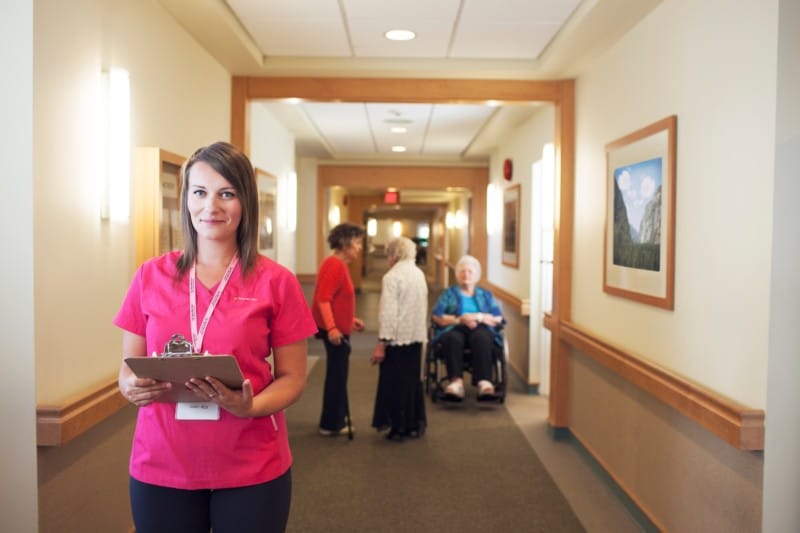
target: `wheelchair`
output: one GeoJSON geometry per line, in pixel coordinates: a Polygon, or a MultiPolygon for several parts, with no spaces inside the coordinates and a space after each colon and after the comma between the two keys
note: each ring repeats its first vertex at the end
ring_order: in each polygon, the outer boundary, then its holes
{"type": "MultiPolygon", "coordinates": [[[[453,402],[445,393],[445,388],[449,382],[441,344],[437,341],[430,340],[427,344],[425,358],[426,362],[425,391],[429,395],[432,402],[444,401],[453,402]]],[[[505,336],[502,336],[503,343],[502,347],[496,344],[492,344],[492,373],[491,380],[495,388],[495,395],[488,397],[478,397],[478,401],[485,402],[496,402],[501,404],[505,402],[507,383],[508,346],[505,336]]],[[[472,376],[468,381],[465,377],[465,383],[470,382],[476,387],[477,382],[472,371],[471,358],[471,350],[467,347],[464,352],[464,370],[472,376]]],[[[433,339],[435,330],[433,324],[429,329],[429,339],[433,339]]]]}

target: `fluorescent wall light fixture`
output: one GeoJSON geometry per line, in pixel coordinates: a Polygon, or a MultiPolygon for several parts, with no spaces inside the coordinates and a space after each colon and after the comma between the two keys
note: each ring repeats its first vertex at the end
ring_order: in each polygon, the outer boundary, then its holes
{"type": "Polygon", "coordinates": [[[398,237],[402,236],[403,230],[403,226],[401,222],[399,221],[394,221],[392,224],[392,233],[393,237],[398,237]]]}
{"type": "Polygon", "coordinates": [[[126,221],[130,218],[131,153],[130,142],[130,81],[128,71],[113,67],[104,77],[106,89],[105,107],[106,121],[106,143],[105,188],[101,204],[101,218],[105,220],[126,221]]]}
{"type": "Polygon", "coordinates": [[[377,234],[377,220],[374,218],[368,218],[367,223],[367,235],[370,237],[375,237],[377,234]]]}

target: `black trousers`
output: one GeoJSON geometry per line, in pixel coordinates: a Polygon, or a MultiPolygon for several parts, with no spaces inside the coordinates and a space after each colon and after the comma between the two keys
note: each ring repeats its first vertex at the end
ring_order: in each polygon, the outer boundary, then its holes
{"type": "Polygon", "coordinates": [[[318,336],[322,339],[326,353],[326,372],[324,384],[322,409],[319,428],[332,431],[338,431],[346,426],[345,418],[348,410],[347,386],[349,367],[349,358],[351,351],[349,336],[345,336],[346,342],[344,341],[339,345],[335,345],[329,342],[325,332],[321,332],[318,336]]]}
{"type": "Polygon", "coordinates": [[[463,325],[459,325],[441,335],[439,339],[449,378],[462,378],[464,370],[464,350],[468,347],[471,352],[470,358],[472,369],[473,383],[483,380],[491,381],[493,334],[487,327],[481,325],[473,329],[463,325]]]}
{"type": "Polygon", "coordinates": [[[130,500],[136,533],[208,533],[211,529],[215,533],[281,533],[285,531],[289,516],[292,483],[290,470],[274,480],[257,485],[224,489],[184,490],[148,484],[130,478],[130,500]]]}
{"type": "Polygon", "coordinates": [[[426,425],[426,417],[421,378],[422,343],[414,343],[409,345],[399,346],[386,346],[384,360],[379,365],[379,376],[372,425],[378,430],[390,428],[400,435],[415,431],[422,434],[426,425]]]}

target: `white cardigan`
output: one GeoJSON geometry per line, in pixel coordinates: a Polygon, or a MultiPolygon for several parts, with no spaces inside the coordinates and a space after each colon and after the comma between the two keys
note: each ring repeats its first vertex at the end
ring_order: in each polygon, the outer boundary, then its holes
{"type": "Polygon", "coordinates": [[[417,342],[423,342],[427,341],[429,317],[427,306],[428,289],[424,273],[416,265],[413,258],[397,262],[382,278],[382,287],[379,305],[379,339],[388,340],[393,345],[406,345],[417,342]]]}

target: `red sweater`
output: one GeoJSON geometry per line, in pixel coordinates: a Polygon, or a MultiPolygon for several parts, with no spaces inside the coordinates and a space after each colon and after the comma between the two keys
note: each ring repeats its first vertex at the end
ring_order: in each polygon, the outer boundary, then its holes
{"type": "Polygon", "coordinates": [[[320,329],[327,330],[327,326],[324,322],[319,309],[319,302],[330,302],[336,328],[343,334],[348,335],[352,332],[353,321],[355,312],[355,294],[347,263],[332,255],[325,259],[319,269],[312,301],[312,313],[317,325],[320,329]]]}

